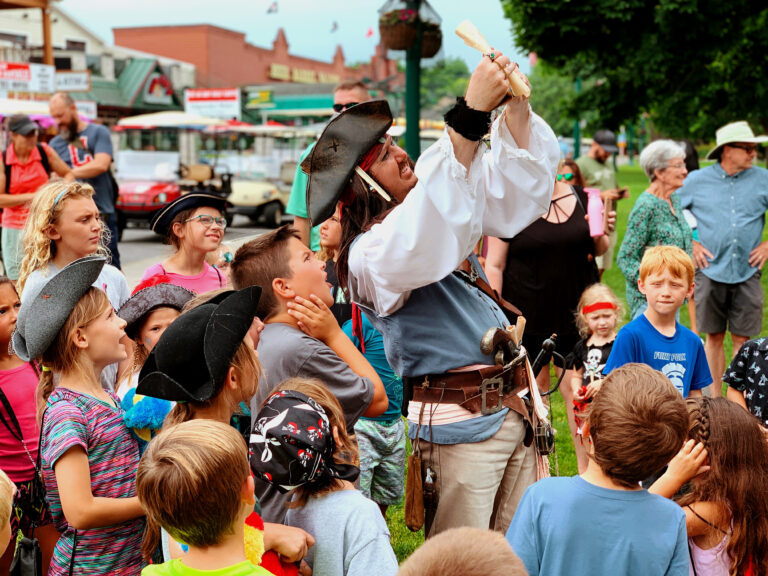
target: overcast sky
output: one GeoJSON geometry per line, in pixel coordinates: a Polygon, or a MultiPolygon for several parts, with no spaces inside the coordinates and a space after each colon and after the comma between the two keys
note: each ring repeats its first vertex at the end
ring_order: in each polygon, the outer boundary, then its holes
{"type": "MultiPolygon", "coordinates": [[[[140,26],[207,23],[245,33],[249,42],[260,47],[270,47],[280,26],[286,31],[290,53],[331,62],[337,44],[341,44],[347,63],[369,60],[379,39],[378,28],[378,9],[384,4],[384,0],[277,0],[278,13],[266,14],[273,0],[132,0],[125,2],[114,0],[62,0],[59,6],[109,43],[113,43],[112,28],[140,26]],[[373,28],[373,37],[365,38],[369,28],[373,28]],[[338,23],[338,30],[331,32],[334,21],[338,23]]],[[[464,59],[472,70],[479,58],[479,53],[468,47],[453,32],[463,19],[471,20],[494,48],[515,56],[524,72],[529,70],[527,58],[515,48],[510,23],[504,16],[499,0],[431,0],[431,5],[442,19],[443,49],[437,57],[458,57],[464,59]]],[[[428,65],[435,59],[423,61],[428,65]]]]}

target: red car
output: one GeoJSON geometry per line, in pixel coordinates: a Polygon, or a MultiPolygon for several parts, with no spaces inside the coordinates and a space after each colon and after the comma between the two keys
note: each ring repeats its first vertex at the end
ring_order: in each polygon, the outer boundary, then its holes
{"type": "Polygon", "coordinates": [[[121,236],[128,221],[136,222],[143,226],[147,226],[149,221],[155,212],[181,195],[179,184],[172,182],[144,181],[125,181],[119,183],[119,194],[116,205],[119,235],[121,236]]]}

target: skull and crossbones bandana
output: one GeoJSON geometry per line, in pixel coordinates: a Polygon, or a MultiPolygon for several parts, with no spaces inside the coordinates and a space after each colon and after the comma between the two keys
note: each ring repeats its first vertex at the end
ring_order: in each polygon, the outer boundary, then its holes
{"type": "Polygon", "coordinates": [[[335,446],[328,417],[322,407],[311,398],[297,391],[283,390],[272,394],[259,412],[250,437],[249,457],[253,472],[264,481],[274,485],[283,493],[307,483],[327,484],[333,479],[353,481],[359,476],[359,467],[336,463],[333,457],[335,446]]]}

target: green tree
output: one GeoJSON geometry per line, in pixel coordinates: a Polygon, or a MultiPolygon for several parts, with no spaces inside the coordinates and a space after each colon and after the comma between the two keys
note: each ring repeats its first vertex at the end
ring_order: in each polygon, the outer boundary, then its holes
{"type": "Polygon", "coordinates": [[[762,70],[768,51],[768,3],[745,0],[720,1],[710,0],[594,0],[588,3],[563,0],[501,0],[506,16],[510,19],[517,42],[524,49],[532,51],[567,75],[598,79],[579,96],[579,107],[598,111],[600,123],[614,128],[646,111],[657,129],[671,136],[712,139],[716,127],[737,119],[745,119],[768,131],[768,115],[764,104],[768,95],[768,78],[762,70]]]}
{"type": "Polygon", "coordinates": [[[434,115],[439,115],[445,112],[455,101],[455,97],[464,95],[471,74],[465,62],[458,58],[447,58],[438,61],[432,66],[422,68],[420,86],[420,104],[422,111],[432,111],[434,115]]]}
{"type": "MultiPolygon", "coordinates": [[[[531,105],[534,111],[542,117],[558,135],[569,136],[573,133],[573,125],[576,118],[584,119],[589,127],[596,129],[600,128],[597,110],[583,107],[584,103],[579,100],[575,90],[575,79],[540,59],[528,76],[531,84],[534,88],[531,95],[531,105]]],[[[582,85],[582,89],[589,89],[595,82],[591,79],[586,79],[582,85]]]]}

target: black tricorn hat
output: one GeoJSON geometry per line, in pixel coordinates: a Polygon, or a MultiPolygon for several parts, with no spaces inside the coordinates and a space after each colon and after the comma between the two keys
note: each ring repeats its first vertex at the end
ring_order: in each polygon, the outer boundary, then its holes
{"type": "Polygon", "coordinates": [[[301,165],[302,170],[309,176],[306,193],[307,210],[310,222],[314,226],[331,217],[342,194],[345,186],[363,156],[387,131],[392,125],[392,116],[387,100],[370,100],[347,109],[329,122],[311,152],[304,160],[301,165]]]}
{"type": "Polygon", "coordinates": [[[232,360],[252,323],[261,293],[261,287],[253,286],[237,291],[227,291],[217,295],[209,301],[181,315],[169,325],[155,346],[141,369],[137,394],[174,401],[191,401],[204,402],[217,394],[223,383],[232,360]]]}
{"type": "Polygon", "coordinates": [[[222,197],[210,194],[199,192],[191,192],[181,196],[164,206],[155,213],[150,220],[150,229],[156,233],[162,235],[167,235],[175,217],[181,212],[188,209],[200,207],[212,207],[224,213],[228,205],[227,200],[222,197]]]}

